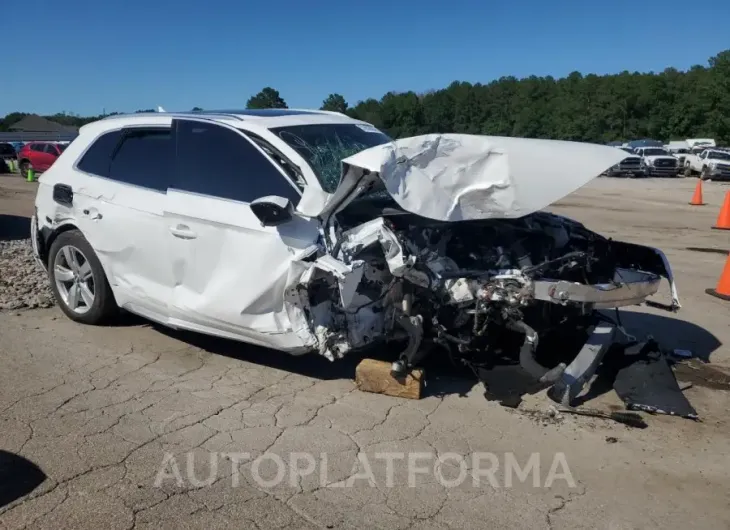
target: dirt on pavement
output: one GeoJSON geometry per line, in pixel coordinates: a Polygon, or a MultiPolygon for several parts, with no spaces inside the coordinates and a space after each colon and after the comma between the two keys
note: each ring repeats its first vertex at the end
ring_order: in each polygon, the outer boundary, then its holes
{"type": "MultiPolygon", "coordinates": [[[[72,323],[57,308],[0,312],[0,528],[287,528],[481,529],[486,528],[729,528],[730,446],[727,411],[730,394],[729,304],[703,293],[716,284],[730,246],[727,232],[711,230],[728,186],[706,182],[704,207],[688,206],[696,179],[597,179],[550,209],[578,220],[604,235],[663,248],[673,266],[683,307],[677,315],[642,306],[623,313],[629,332],[652,335],[665,347],[693,350],[700,359],[683,366],[677,377],[693,383],[685,392],[703,421],[647,415],[648,429],[636,430],[606,420],[569,416],[554,418],[505,408],[485,398],[483,384],[430,370],[425,399],[412,401],[358,392],[352,381],[357,358],[333,363],[316,356],[295,357],[234,342],[170,331],[131,317],[112,327],[89,327],[72,323]],[[520,481],[510,460],[525,470],[534,453],[540,469],[520,481]]],[[[0,175],[0,215],[29,216],[35,185],[0,175]]],[[[610,391],[592,399],[589,406],[608,407],[620,403],[610,391]]],[[[549,404],[541,393],[525,400],[528,406],[542,412],[549,404]]]]}

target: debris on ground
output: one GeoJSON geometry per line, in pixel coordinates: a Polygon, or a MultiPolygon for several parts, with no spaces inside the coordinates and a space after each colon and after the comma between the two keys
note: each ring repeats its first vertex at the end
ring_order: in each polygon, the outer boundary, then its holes
{"type": "Polygon", "coordinates": [[[558,411],[565,413],[607,419],[621,423],[630,427],[639,428],[645,428],[649,426],[638,413],[626,411],[614,411],[606,412],[598,409],[582,408],[573,408],[561,407],[558,411]]]}
{"type": "Polygon", "coordinates": [[[614,341],[611,334],[607,334],[606,340],[588,340],[578,357],[585,354],[581,362],[572,362],[577,367],[574,373],[562,376],[568,382],[564,385],[558,384],[548,389],[546,395],[552,403],[545,409],[533,401],[531,407],[522,400],[531,394],[536,399],[540,388],[531,388],[521,383],[519,378],[506,378],[504,370],[499,367],[493,370],[479,369],[473,372],[485,386],[487,399],[498,401],[505,407],[519,408],[521,412],[539,420],[545,425],[562,421],[563,413],[607,419],[635,428],[645,428],[649,426],[638,412],[673,415],[699,421],[699,415],[682,392],[693,386],[692,381],[678,381],[672,368],[684,366],[696,356],[689,350],[663,350],[650,334],[641,341],[625,333],[623,337],[629,341],[614,341]],[[625,406],[627,410],[601,410],[581,406],[591,394],[582,392],[584,384],[594,385],[600,379],[598,387],[604,387],[604,391],[613,389],[625,406]],[[592,380],[593,372],[597,372],[596,382],[592,380]]]}
{"type": "Polygon", "coordinates": [[[630,356],[624,356],[612,359],[612,364],[616,370],[616,377],[613,385],[616,392],[629,410],[636,410],[656,414],[675,415],[695,420],[699,419],[696,411],[682,392],[668,360],[655,340],[648,340],[637,354],[630,356]]]}
{"type": "Polygon", "coordinates": [[[49,286],[48,277],[34,259],[30,239],[10,241],[0,241],[0,310],[14,310],[28,308],[47,308],[54,306],[54,300],[49,286]]]}
{"type": "Polygon", "coordinates": [[[544,427],[546,427],[551,424],[558,424],[563,422],[564,416],[552,407],[545,409],[539,409],[525,408],[523,403],[519,408],[520,413],[530,418],[544,427]]]}

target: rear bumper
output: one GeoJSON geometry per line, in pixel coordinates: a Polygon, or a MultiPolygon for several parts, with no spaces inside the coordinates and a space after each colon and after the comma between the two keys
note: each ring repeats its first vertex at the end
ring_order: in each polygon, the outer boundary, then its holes
{"type": "Polygon", "coordinates": [[[30,237],[33,254],[36,261],[45,271],[47,269],[46,265],[43,260],[41,253],[41,246],[43,241],[43,237],[38,227],[37,215],[33,215],[31,219],[30,237]]]}

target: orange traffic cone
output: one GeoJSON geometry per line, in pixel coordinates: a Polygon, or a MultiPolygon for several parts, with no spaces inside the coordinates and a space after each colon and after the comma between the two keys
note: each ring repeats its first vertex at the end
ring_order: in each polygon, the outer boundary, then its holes
{"type": "Polygon", "coordinates": [[[711,228],[715,229],[726,230],[730,230],[730,192],[726,192],[724,202],[722,206],[716,222],[716,225],[711,228]]]}
{"type": "Polygon", "coordinates": [[[703,201],[702,192],[702,180],[698,179],[697,185],[691,201],[688,203],[691,205],[706,205],[703,201]]]}
{"type": "Polygon", "coordinates": [[[730,254],[727,259],[722,273],[715,289],[706,289],[705,292],[710,295],[723,300],[730,301],[730,254]]]}

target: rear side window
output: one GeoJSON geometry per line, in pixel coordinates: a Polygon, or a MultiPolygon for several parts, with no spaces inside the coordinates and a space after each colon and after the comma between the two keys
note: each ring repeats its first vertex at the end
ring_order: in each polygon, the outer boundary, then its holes
{"type": "Polygon", "coordinates": [[[43,152],[44,150],[44,144],[31,144],[30,149],[33,151],[39,152],[43,152]]]}
{"type": "Polygon", "coordinates": [[[109,178],[118,181],[160,191],[166,191],[173,167],[174,153],[171,130],[167,128],[133,128],[125,131],[121,143],[113,155],[109,171],[109,178]]]}
{"type": "Polygon", "coordinates": [[[121,137],[122,132],[118,130],[110,132],[104,134],[97,139],[85,153],[77,165],[78,169],[84,172],[104,177],[108,177],[112,155],[121,137]]]}
{"type": "Polygon", "coordinates": [[[45,144],[44,148],[44,152],[57,156],[59,153],[55,145],[53,144],[45,144]]]}
{"type": "Polygon", "coordinates": [[[290,199],[296,206],[300,196],[293,186],[272,162],[265,156],[248,140],[236,132],[215,124],[190,121],[176,121],[177,149],[175,180],[173,187],[181,190],[248,203],[265,196],[276,195],[290,199]]]}

